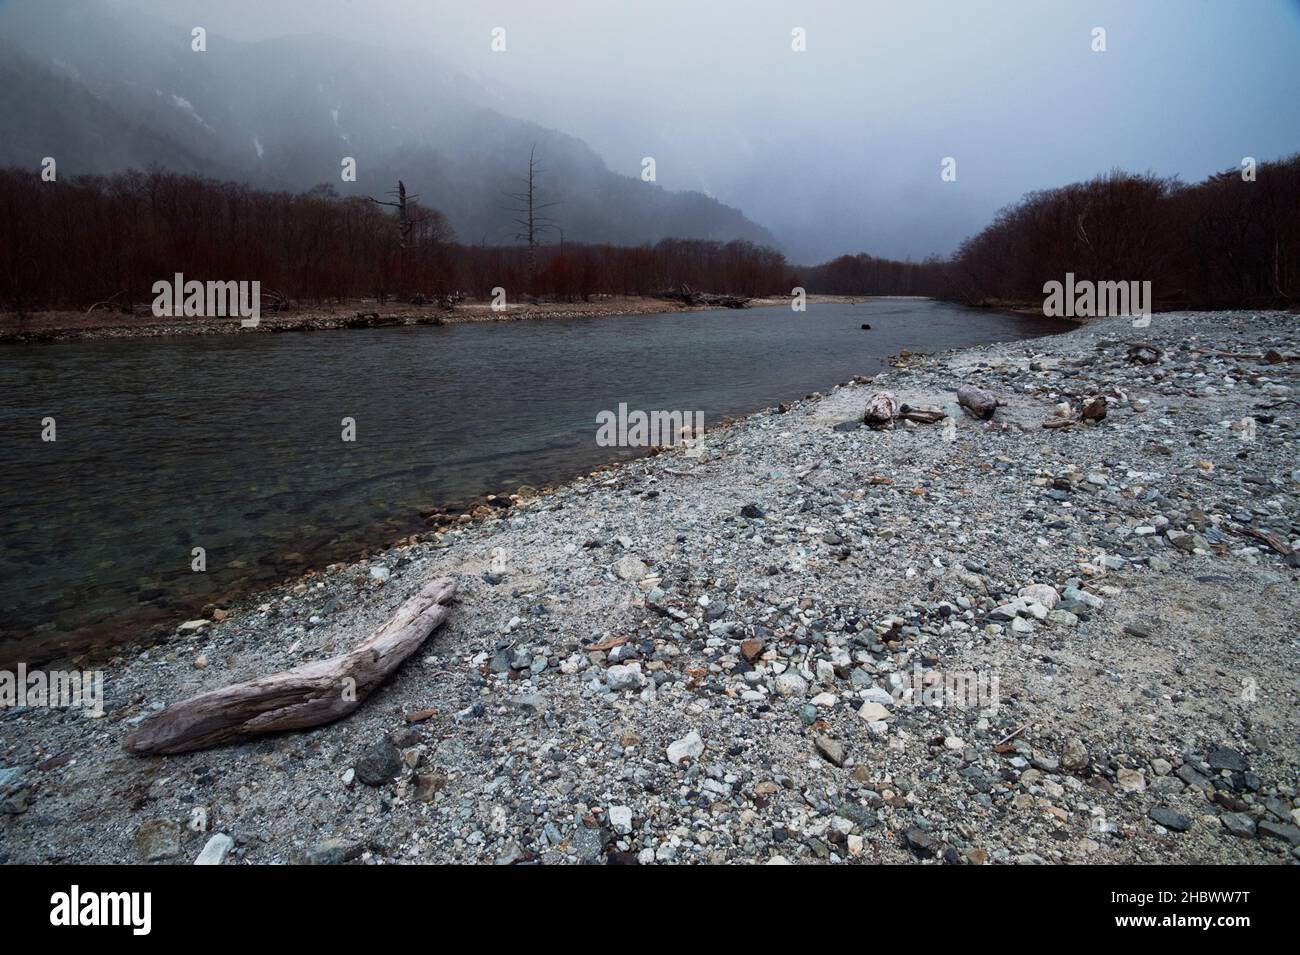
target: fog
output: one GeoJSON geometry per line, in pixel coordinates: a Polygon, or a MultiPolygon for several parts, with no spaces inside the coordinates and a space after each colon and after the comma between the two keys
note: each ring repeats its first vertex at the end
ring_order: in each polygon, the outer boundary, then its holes
{"type": "Polygon", "coordinates": [[[898,258],[946,254],[1026,191],[1059,185],[1117,168],[1194,179],[1239,164],[1243,156],[1273,158],[1300,150],[1300,2],[1149,0],[1143,3],[952,0],[924,2],[658,2],[637,4],[589,0],[454,3],[435,0],[116,0],[151,16],[244,41],[315,32],[384,48],[389,64],[432,63],[466,74],[497,110],[574,135],[589,144],[616,173],[637,177],[644,157],[654,157],[658,184],[668,189],[696,189],[736,207],[771,232],[793,261],[811,262],[858,250],[898,258]],[[956,181],[940,180],[943,157],[956,159],[956,181]],[[806,51],[791,50],[793,29],[806,30],[806,51]],[[493,28],[505,29],[505,52],[491,50],[493,28]],[[1106,51],[1094,53],[1093,29],[1104,28],[1106,51]]]}

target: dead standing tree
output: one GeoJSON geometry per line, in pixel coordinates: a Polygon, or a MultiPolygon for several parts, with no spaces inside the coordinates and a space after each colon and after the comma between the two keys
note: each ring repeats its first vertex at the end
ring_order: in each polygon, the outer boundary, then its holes
{"type": "Polygon", "coordinates": [[[395,198],[390,201],[380,200],[367,196],[371,202],[381,205],[393,207],[398,210],[397,224],[399,240],[398,247],[398,287],[402,286],[406,273],[406,253],[408,242],[414,223],[412,216],[408,213],[408,203],[413,205],[418,196],[408,196],[403,182],[399,180],[396,190],[390,190],[389,195],[395,198]]]}
{"type": "Polygon", "coordinates": [[[527,175],[524,181],[525,191],[517,193],[506,193],[507,197],[515,201],[517,205],[509,210],[515,217],[513,221],[521,228],[514,236],[515,240],[525,242],[527,246],[527,273],[528,293],[532,293],[535,287],[536,267],[536,254],[539,236],[557,228],[554,220],[543,214],[544,210],[557,206],[556,202],[541,203],[537,201],[537,181],[542,171],[535,158],[535,143],[530,152],[527,175]]]}

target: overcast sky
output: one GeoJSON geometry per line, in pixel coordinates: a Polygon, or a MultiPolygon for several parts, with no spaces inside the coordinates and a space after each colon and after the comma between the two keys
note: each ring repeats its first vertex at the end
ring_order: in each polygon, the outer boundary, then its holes
{"type": "Polygon", "coordinates": [[[396,56],[434,57],[505,93],[504,109],[586,139],[615,170],[637,176],[643,156],[655,156],[660,185],[703,190],[739,207],[776,234],[799,261],[859,250],[899,257],[946,253],[1024,191],[1062,184],[1117,168],[1197,179],[1250,157],[1273,158],[1300,150],[1300,0],[933,0],[782,2],[771,0],[642,0],[472,0],[119,0],[171,20],[246,40],[317,31],[385,47],[396,56]],[[957,159],[957,182],[941,182],[940,161],[948,155],[957,159]],[[791,30],[806,29],[807,52],[791,51],[791,30]],[[492,29],[506,29],[506,53],[491,51],[492,29]],[[1106,52],[1092,52],[1095,27],[1106,29],[1106,52]]]}

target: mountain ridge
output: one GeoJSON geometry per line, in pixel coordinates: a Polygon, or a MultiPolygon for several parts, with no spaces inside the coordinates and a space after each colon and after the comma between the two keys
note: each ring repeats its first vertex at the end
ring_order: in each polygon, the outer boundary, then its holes
{"type": "Polygon", "coordinates": [[[206,53],[192,52],[188,33],[96,0],[51,6],[23,1],[0,8],[5,52],[0,103],[11,125],[0,145],[0,164],[36,169],[45,155],[55,156],[62,174],[101,174],[150,165],[299,192],[327,182],[342,195],[383,195],[400,177],[424,204],[443,211],[462,240],[508,245],[516,232],[508,192],[517,192],[534,144],[542,167],[541,200],[553,203],[558,227],[548,239],[595,242],[638,244],[666,238],[741,239],[776,247],[776,237],[735,208],[697,192],[673,192],[612,171],[590,146],[572,135],[499,111],[498,97],[457,71],[429,61],[383,62],[382,51],[325,35],[298,34],[246,43],[208,34],[206,53]],[[357,182],[341,180],[341,162],[348,155],[357,160],[357,182]]]}

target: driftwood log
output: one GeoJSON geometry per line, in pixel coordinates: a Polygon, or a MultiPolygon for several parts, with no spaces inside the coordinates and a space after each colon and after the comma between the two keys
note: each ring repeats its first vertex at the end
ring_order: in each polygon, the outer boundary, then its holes
{"type": "Polygon", "coordinates": [[[890,424],[899,413],[899,402],[896,396],[889,392],[883,391],[874,394],[869,400],[864,411],[862,420],[865,424],[875,427],[880,427],[890,424]]]}
{"type": "Polygon", "coordinates": [[[173,754],[282,731],[302,729],[334,721],[353,712],[379,684],[422,644],[428,635],[445,621],[456,585],[451,578],[441,578],[428,583],[420,592],[403,603],[386,623],[346,654],[203,693],[173,704],[144,720],[125,740],[126,749],[137,754],[173,754]]]}
{"type": "Polygon", "coordinates": [[[971,385],[961,385],[956,392],[959,405],[969,414],[978,419],[988,419],[992,417],[999,403],[996,397],[987,390],[971,385]]]}
{"type": "Polygon", "coordinates": [[[687,284],[683,284],[677,289],[669,289],[654,293],[654,297],[678,301],[691,306],[703,305],[720,306],[736,309],[750,308],[750,299],[744,296],[725,294],[706,293],[694,289],[687,284]]]}

